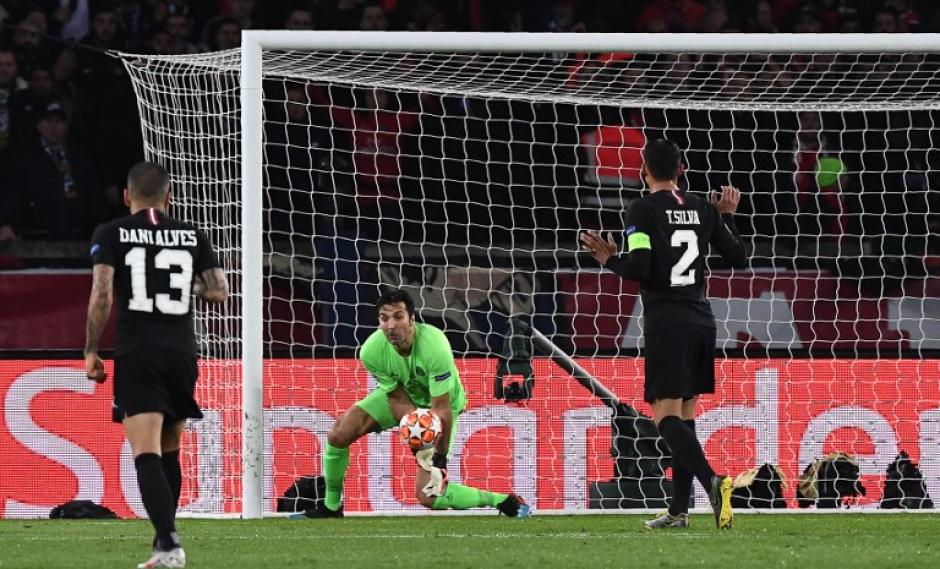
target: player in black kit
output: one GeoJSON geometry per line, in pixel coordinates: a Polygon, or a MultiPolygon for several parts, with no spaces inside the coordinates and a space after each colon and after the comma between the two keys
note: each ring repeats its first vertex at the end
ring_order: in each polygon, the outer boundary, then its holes
{"type": "Polygon", "coordinates": [[[156,532],[152,556],[138,568],[185,567],[185,555],[175,531],[175,517],[181,486],[179,455],[180,439],[185,419],[203,417],[193,395],[197,376],[197,349],[192,316],[194,297],[217,303],[226,301],[229,286],[206,234],[191,224],[173,219],[165,213],[170,200],[168,172],[158,164],[143,161],[129,171],[124,197],[131,214],[99,227],[92,240],[93,282],[86,325],[85,366],[88,378],[100,383],[106,378],[99,354],[99,341],[115,296],[118,307],[117,337],[114,353],[114,421],[122,422],[134,454],[140,495],[156,532]]]}
{"type": "Polygon", "coordinates": [[[650,193],[633,202],[628,210],[625,230],[627,253],[619,255],[612,237],[608,235],[606,240],[592,230],[581,235],[582,247],[604,266],[626,279],[639,281],[644,310],[645,360],[645,383],[644,398],[651,406],[654,418],[673,455],[673,495],[667,512],[645,523],[650,529],[688,527],[688,502],[691,494],[693,477],[698,479],[709,495],[718,528],[732,528],[733,518],[730,501],[732,486],[730,477],[715,475],[695,434],[696,402],[701,393],[714,393],[714,371],[716,324],[710,305],[705,296],[704,260],[710,244],[734,267],[743,267],[746,262],[745,250],[732,218],[740,199],[739,190],[729,186],[722,187],[720,198],[712,191],[709,202],[680,189],[678,183],[682,170],[680,151],[675,143],[660,138],[647,144],[643,152],[643,176],[650,193]]]}

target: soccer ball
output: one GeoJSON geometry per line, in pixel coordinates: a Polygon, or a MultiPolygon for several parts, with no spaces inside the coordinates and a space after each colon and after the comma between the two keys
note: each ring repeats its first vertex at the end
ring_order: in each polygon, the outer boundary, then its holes
{"type": "Polygon", "coordinates": [[[432,411],[428,409],[417,409],[401,417],[399,432],[401,439],[413,452],[433,447],[442,433],[442,423],[440,418],[432,411]]]}

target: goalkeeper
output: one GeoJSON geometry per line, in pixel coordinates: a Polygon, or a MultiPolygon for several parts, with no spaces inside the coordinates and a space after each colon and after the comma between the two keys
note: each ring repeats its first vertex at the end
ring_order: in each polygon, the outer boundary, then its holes
{"type": "Polygon", "coordinates": [[[442,432],[434,448],[418,451],[415,456],[419,467],[416,478],[416,495],[422,505],[431,509],[464,509],[476,507],[494,507],[509,517],[528,517],[529,507],[518,495],[490,492],[455,483],[448,483],[447,462],[459,415],[466,407],[466,396],[455,365],[452,350],[443,332],[431,325],[415,322],[413,301],[406,291],[392,289],[377,300],[379,327],[366,341],[361,348],[359,357],[363,365],[378,380],[378,388],[348,410],[330,429],[323,455],[323,473],[326,484],[326,499],[302,515],[311,518],[334,518],[343,516],[342,495],[344,476],[350,460],[349,446],[364,435],[397,427],[401,418],[418,407],[429,408],[441,418],[442,432]]]}

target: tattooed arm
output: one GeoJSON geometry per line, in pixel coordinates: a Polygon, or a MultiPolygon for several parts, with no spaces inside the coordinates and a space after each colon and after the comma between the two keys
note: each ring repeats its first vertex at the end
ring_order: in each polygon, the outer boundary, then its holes
{"type": "Polygon", "coordinates": [[[84,350],[86,375],[90,379],[100,383],[106,379],[102,361],[98,355],[99,341],[110,314],[113,300],[112,288],[114,275],[114,267],[100,263],[93,266],[93,283],[88,306],[86,326],[86,342],[84,350]]]}
{"type": "Polygon", "coordinates": [[[193,294],[204,299],[208,302],[217,303],[222,303],[226,301],[229,293],[229,287],[224,273],[221,268],[212,268],[202,272],[195,282],[193,288],[193,294]]]}

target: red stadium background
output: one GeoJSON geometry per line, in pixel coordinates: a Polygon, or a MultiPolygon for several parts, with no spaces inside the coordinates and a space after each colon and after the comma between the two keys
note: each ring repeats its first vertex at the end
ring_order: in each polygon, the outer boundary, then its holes
{"type": "MultiPolygon", "coordinates": [[[[861,505],[878,503],[885,467],[902,448],[919,460],[933,498],[940,496],[940,362],[933,360],[741,360],[718,362],[718,392],[704,401],[697,428],[716,467],[732,474],[766,461],[779,463],[792,482],[808,461],[834,449],[859,455],[868,495],[861,505]]],[[[129,448],[118,425],[110,423],[111,382],[98,386],[85,380],[80,360],[9,360],[0,362],[0,400],[3,406],[0,436],[0,517],[44,517],[53,506],[72,499],[92,499],[124,516],[142,515],[129,448]]],[[[473,485],[520,492],[542,510],[586,508],[588,482],[611,478],[609,412],[548,359],[536,359],[536,397],[522,405],[510,405],[492,398],[493,359],[462,359],[457,363],[471,403],[461,423],[451,476],[473,485]]],[[[318,360],[266,360],[265,415],[268,450],[267,496],[280,496],[295,477],[320,472],[320,445],[332,419],[369,390],[369,377],[354,359],[318,360]]],[[[238,512],[240,497],[240,393],[235,361],[205,364],[198,396],[208,418],[186,434],[184,510],[238,512]]],[[[346,484],[346,507],[351,511],[414,509],[412,459],[402,445],[388,434],[368,437],[354,446],[346,484]]],[[[642,360],[630,358],[580,359],[582,365],[610,386],[625,401],[648,413],[648,407],[639,400],[642,360]]]]}

